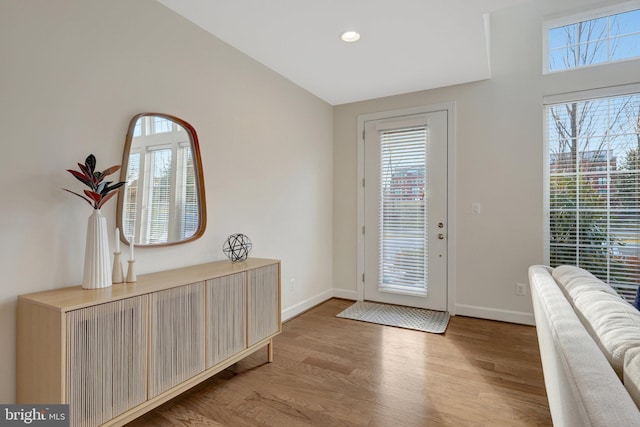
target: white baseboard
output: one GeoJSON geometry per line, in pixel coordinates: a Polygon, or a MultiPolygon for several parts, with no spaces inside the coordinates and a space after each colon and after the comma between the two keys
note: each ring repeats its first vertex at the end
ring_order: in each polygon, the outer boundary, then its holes
{"type": "Polygon", "coordinates": [[[307,299],[297,304],[282,311],[282,320],[283,322],[290,319],[311,308],[333,297],[333,289],[329,289],[317,295],[307,299]]]}
{"type": "Polygon", "coordinates": [[[335,288],[333,288],[333,297],[338,298],[356,301],[357,299],[357,292],[355,291],[343,289],[335,288]]]}
{"type": "Polygon", "coordinates": [[[456,304],[456,315],[474,317],[485,319],[494,320],[512,323],[530,325],[535,325],[534,313],[521,312],[506,310],[501,310],[492,308],[460,304],[456,304]]]}
{"type": "Polygon", "coordinates": [[[332,288],[305,300],[291,307],[287,308],[282,311],[282,320],[283,322],[292,318],[317,305],[334,297],[339,298],[352,300],[356,300],[356,291],[352,291],[343,289],[332,288]]]}
{"type": "MultiPolygon", "coordinates": [[[[535,325],[535,321],[533,313],[503,310],[485,307],[460,304],[456,304],[456,315],[473,317],[519,324],[531,325],[535,325]]],[[[351,290],[336,288],[332,288],[283,310],[282,313],[282,322],[288,320],[332,298],[339,298],[357,301],[357,292],[351,290]]]]}

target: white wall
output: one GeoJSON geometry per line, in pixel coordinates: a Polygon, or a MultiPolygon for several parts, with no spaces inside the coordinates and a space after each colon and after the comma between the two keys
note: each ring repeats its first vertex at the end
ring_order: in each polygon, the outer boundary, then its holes
{"type": "MultiPolygon", "coordinates": [[[[0,402],[14,402],[16,295],[35,291],[77,285],[81,282],[87,217],[92,213],[89,206],[60,188],[82,189],[80,184],[64,171],[94,152],[100,168],[120,163],[127,125],[134,114],[147,111],[165,112],[183,118],[195,127],[201,143],[209,219],[205,235],[195,242],[174,247],[136,250],[138,274],[223,259],[222,243],[229,234],[243,231],[255,243],[251,256],[282,258],[283,308],[294,308],[310,298],[330,294],[332,273],[332,107],[203,31],[153,0],[29,0],[3,0],[0,4],[0,130],[2,149],[0,160],[0,269],[2,276],[0,291],[0,402]],[[294,291],[287,286],[291,277],[297,279],[294,291]]],[[[115,200],[103,207],[111,230],[115,227],[115,200]]]]}
{"type": "Polygon", "coordinates": [[[527,267],[543,262],[543,116],[542,99],[544,95],[636,82],[640,79],[640,60],[552,75],[542,76],[541,43],[543,17],[584,7],[588,2],[581,0],[534,0],[491,15],[492,80],[338,106],[334,108],[334,248],[333,277],[334,287],[341,289],[343,294],[355,294],[357,283],[357,136],[356,127],[358,115],[443,102],[455,102],[457,117],[455,215],[457,239],[451,242],[456,251],[455,310],[457,314],[526,323],[532,323],[533,315],[530,297],[515,296],[516,282],[527,283],[527,267]],[[471,215],[472,202],[482,203],[482,214],[471,215]]]}

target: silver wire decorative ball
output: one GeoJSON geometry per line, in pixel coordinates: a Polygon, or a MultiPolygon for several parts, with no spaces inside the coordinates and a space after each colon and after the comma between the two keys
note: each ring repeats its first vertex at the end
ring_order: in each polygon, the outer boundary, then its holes
{"type": "Polygon", "coordinates": [[[240,233],[236,233],[229,236],[223,246],[223,251],[228,258],[233,262],[242,261],[246,260],[252,247],[252,244],[250,240],[246,235],[240,233]]]}

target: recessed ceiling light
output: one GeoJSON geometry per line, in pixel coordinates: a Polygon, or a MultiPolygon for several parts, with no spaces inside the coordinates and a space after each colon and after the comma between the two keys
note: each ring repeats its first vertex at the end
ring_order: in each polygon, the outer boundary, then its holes
{"type": "Polygon", "coordinates": [[[342,33],[341,38],[343,41],[348,42],[354,42],[360,39],[360,35],[357,31],[353,31],[349,30],[351,31],[346,31],[342,33]]]}

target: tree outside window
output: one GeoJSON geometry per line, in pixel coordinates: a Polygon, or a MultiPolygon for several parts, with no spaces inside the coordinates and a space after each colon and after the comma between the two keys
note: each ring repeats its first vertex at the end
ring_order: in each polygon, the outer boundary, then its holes
{"type": "MultiPolygon", "coordinates": [[[[610,284],[629,300],[634,298],[640,277],[640,93],[621,96],[577,101],[550,105],[546,107],[549,178],[548,182],[549,228],[549,261],[552,266],[568,264],[581,266],[610,284]]],[[[623,39],[610,36],[623,33],[629,26],[619,17],[628,18],[622,14],[553,29],[556,44],[564,46],[563,55],[557,55],[556,60],[561,60],[563,68],[592,64],[622,48],[623,39]],[[564,42],[559,41],[564,34],[564,42]]]]}

